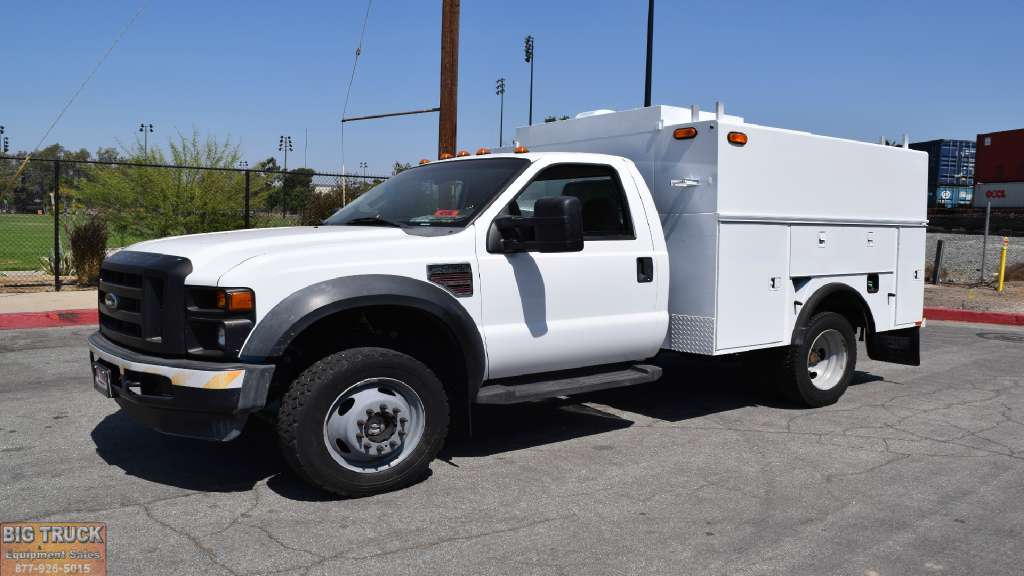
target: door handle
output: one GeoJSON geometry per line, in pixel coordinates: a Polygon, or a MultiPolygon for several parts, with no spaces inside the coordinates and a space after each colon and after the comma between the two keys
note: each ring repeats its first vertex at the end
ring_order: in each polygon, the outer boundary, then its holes
{"type": "Polygon", "coordinates": [[[637,257],[637,283],[649,283],[653,281],[654,274],[653,259],[652,257],[637,257]]]}

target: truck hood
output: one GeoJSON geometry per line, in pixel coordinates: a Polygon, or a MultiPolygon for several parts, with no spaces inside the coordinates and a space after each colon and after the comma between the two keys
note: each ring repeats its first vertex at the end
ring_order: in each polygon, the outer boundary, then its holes
{"type": "Polygon", "coordinates": [[[299,255],[309,251],[319,251],[343,244],[346,250],[335,253],[358,252],[362,250],[353,250],[361,245],[372,244],[379,249],[382,243],[398,243],[413,242],[424,239],[419,236],[410,235],[397,228],[357,226],[316,226],[240,230],[171,237],[138,243],[130,246],[128,250],[166,254],[188,258],[192,264],[193,270],[187,280],[190,285],[216,285],[220,277],[244,261],[263,255],[299,255]]]}

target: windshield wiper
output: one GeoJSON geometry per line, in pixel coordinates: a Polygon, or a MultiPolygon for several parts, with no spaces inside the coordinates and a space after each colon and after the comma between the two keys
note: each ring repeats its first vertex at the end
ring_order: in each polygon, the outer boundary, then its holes
{"type": "Polygon", "coordinates": [[[404,227],[399,223],[384,219],[378,216],[373,217],[363,217],[355,218],[344,223],[344,225],[372,225],[396,227],[404,227]]]}

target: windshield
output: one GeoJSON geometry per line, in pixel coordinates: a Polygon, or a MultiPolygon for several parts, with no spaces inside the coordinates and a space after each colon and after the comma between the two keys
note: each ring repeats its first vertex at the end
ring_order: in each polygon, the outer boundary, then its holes
{"type": "Polygon", "coordinates": [[[328,225],[373,225],[465,227],[477,212],[487,205],[530,161],[520,158],[488,158],[423,165],[406,170],[373,188],[337,212],[324,222],[328,225]]]}

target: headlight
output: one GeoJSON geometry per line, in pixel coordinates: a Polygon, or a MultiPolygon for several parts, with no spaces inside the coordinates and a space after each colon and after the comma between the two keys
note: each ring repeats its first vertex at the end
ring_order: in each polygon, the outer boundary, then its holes
{"type": "Polygon", "coordinates": [[[185,336],[188,353],[193,356],[216,358],[236,358],[244,342],[250,333],[255,322],[255,293],[249,288],[229,288],[190,286],[187,291],[185,336]]]}

